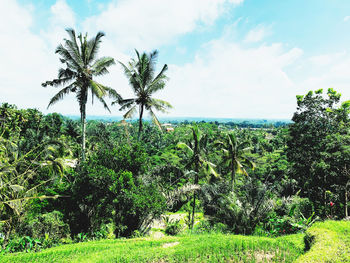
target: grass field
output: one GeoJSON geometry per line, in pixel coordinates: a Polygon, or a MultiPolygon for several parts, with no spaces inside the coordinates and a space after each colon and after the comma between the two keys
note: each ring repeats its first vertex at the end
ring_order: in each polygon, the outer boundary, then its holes
{"type": "Polygon", "coordinates": [[[298,258],[297,263],[305,262],[311,263],[313,262],[317,263],[324,262],[336,263],[345,262],[350,262],[350,221],[327,221],[317,223],[307,230],[306,235],[306,243],[310,244],[310,250],[302,256],[298,258]]]}
{"type": "Polygon", "coordinates": [[[350,222],[328,221],[324,223],[317,223],[307,231],[306,240],[311,242],[311,249],[304,255],[304,234],[290,235],[277,238],[216,234],[191,235],[172,237],[164,237],[159,239],[149,238],[119,239],[96,241],[60,246],[48,249],[35,253],[21,253],[4,255],[0,257],[0,262],[78,262],[204,262],[319,262],[349,262],[350,248],[350,222]]]}

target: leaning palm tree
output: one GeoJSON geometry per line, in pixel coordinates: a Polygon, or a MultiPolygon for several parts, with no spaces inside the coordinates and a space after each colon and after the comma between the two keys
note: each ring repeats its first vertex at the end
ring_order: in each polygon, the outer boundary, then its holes
{"type": "Polygon", "coordinates": [[[248,176],[246,169],[246,167],[253,169],[255,168],[255,164],[248,158],[247,154],[250,150],[249,143],[245,141],[246,142],[240,142],[236,136],[232,133],[228,133],[224,141],[222,142],[220,141],[216,142],[216,146],[221,146],[223,153],[223,160],[224,164],[230,168],[231,174],[231,179],[232,189],[233,191],[236,179],[236,173],[244,174],[248,176]]]}
{"type": "Polygon", "coordinates": [[[100,76],[108,73],[109,72],[107,68],[115,63],[114,59],[110,57],[104,57],[97,59],[97,53],[100,47],[101,39],[105,34],[99,31],[94,38],[87,40],[87,34],[84,36],[80,33],[77,37],[73,29],[66,29],[70,39],[64,39],[64,45],[60,44],[56,49],[56,53],[60,54],[60,62],[66,66],[59,69],[58,78],[51,81],[47,81],[41,85],[45,87],[48,86],[64,86],[49,102],[48,107],[63,99],[65,95],[72,93],[76,93],[76,97],[78,101],[80,109],[82,129],[82,160],[85,161],[85,148],[86,126],[86,107],[88,96],[88,92],[90,91],[92,95],[92,103],[95,96],[99,100],[108,111],[110,111],[104,99],[106,95],[115,98],[122,99],[116,91],[93,80],[93,76],[100,76]]]}
{"type": "MultiPolygon", "coordinates": [[[[186,166],[187,169],[193,169],[194,175],[195,175],[194,182],[195,185],[198,185],[199,181],[199,177],[200,173],[207,175],[213,175],[217,178],[219,176],[214,169],[215,165],[207,160],[206,161],[207,150],[207,146],[208,140],[207,135],[203,135],[195,124],[192,128],[192,139],[185,143],[182,142],[178,143],[177,147],[183,149],[187,154],[189,158],[189,162],[186,166]]],[[[191,219],[191,229],[194,225],[195,212],[196,208],[196,192],[194,192],[193,195],[192,218],[191,219]]]]}
{"type": "Polygon", "coordinates": [[[132,118],[136,112],[138,106],[139,116],[139,129],[138,136],[139,138],[143,127],[142,119],[145,108],[149,112],[154,123],[160,128],[161,128],[159,121],[154,113],[154,109],[163,112],[172,107],[168,102],[158,99],[152,98],[154,93],[164,88],[167,77],[165,73],[169,67],[165,64],[160,72],[155,76],[155,67],[158,51],[156,50],[149,54],[143,53],[140,55],[136,49],[137,60],[133,59],[126,65],[121,62],[119,62],[122,66],[136,97],[134,98],[118,100],[112,103],[113,104],[117,103],[121,105],[120,111],[127,109],[129,110],[124,114],[124,118],[132,118]]]}

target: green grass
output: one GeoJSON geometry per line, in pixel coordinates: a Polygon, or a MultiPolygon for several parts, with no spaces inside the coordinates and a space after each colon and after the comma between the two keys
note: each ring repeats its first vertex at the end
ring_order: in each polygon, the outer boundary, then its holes
{"type": "Polygon", "coordinates": [[[307,244],[310,243],[311,247],[309,251],[304,255],[298,258],[297,262],[310,263],[314,262],[321,263],[327,262],[331,263],[344,262],[350,262],[350,221],[326,221],[324,222],[315,223],[312,227],[307,230],[305,238],[307,244]]]}
{"type": "Polygon", "coordinates": [[[0,262],[46,262],[44,263],[53,262],[266,262],[292,262],[297,257],[302,254],[303,248],[303,235],[294,235],[277,238],[255,237],[251,237],[235,235],[211,234],[205,235],[189,235],[177,237],[166,237],[157,240],[148,238],[107,240],[90,242],[59,246],[36,253],[20,253],[9,255],[0,256],[0,262]],[[163,247],[166,244],[174,245],[167,247],[163,247]]]}
{"type": "Polygon", "coordinates": [[[328,221],[316,223],[307,230],[306,235],[301,234],[284,236],[277,238],[216,234],[188,235],[173,237],[164,237],[159,239],[151,238],[118,239],[87,242],[60,246],[35,253],[25,253],[9,254],[0,256],[0,262],[9,262],[13,263],[20,262],[93,262],[166,262],[288,262],[315,262],[319,263],[328,262],[332,263],[343,262],[350,262],[350,222],[340,221],[328,221]],[[304,255],[304,237],[308,246],[310,244],[311,248],[304,255]]]}

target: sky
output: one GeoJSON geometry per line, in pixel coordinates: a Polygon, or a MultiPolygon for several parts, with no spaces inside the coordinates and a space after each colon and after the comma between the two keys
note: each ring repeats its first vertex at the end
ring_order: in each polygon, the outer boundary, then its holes
{"type": "MultiPolygon", "coordinates": [[[[66,28],[74,28],[77,32],[88,33],[89,38],[95,36],[99,30],[106,34],[102,40],[99,56],[111,56],[117,61],[126,63],[135,56],[135,49],[147,52],[157,49],[159,53],[157,65],[159,71],[165,63],[169,68],[167,75],[169,79],[164,89],[153,96],[170,102],[173,106],[167,115],[159,114],[159,116],[180,117],[263,118],[290,119],[296,109],[296,95],[306,94],[310,90],[333,88],[342,94],[342,101],[350,99],[350,1],[345,0],[187,0],[9,0],[0,0],[0,102],[15,104],[20,108],[37,108],[45,113],[56,112],[66,115],[79,115],[79,107],[73,93],[47,110],[48,102],[60,89],[52,87],[42,88],[41,83],[56,78],[60,63],[55,48],[67,37],[66,28]]],[[[110,68],[110,74],[97,79],[100,83],[113,88],[125,98],[133,96],[127,79],[124,75],[121,67],[118,63],[110,68]]],[[[124,113],[116,106],[110,106],[111,114],[96,102],[92,106],[90,100],[87,115],[105,115],[120,116],[124,113]]]]}

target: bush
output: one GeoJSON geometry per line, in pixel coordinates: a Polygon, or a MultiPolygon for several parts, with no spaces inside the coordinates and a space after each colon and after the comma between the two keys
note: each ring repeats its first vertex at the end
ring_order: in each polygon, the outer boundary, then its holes
{"type": "Polygon", "coordinates": [[[228,231],[238,234],[248,234],[253,233],[256,225],[264,219],[265,219],[272,208],[271,200],[268,199],[263,186],[255,187],[255,182],[252,180],[247,182],[242,191],[238,191],[239,195],[232,191],[229,185],[223,183],[215,185],[207,185],[203,187],[201,197],[203,201],[203,208],[205,215],[210,216],[210,220],[212,225],[219,223],[226,225],[228,231]]]}
{"type": "Polygon", "coordinates": [[[154,184],[143,184],[141,180],[136,178],[136,181],[130,172],[121,172],[118,179],[111,187],[110,190],[117,195],[113,201],[115,211],[113,218],[116,228],[115,232],[116,236],[131,236],[134,231],[137,230],[142,234],[146,233],[149,229],[149,227],[153,219],[161,216],[166,207],[165,198],[154,184]]]}
{"type": "Polygon", "coordinates": [[[267,235],[276,236],[287,234],[291,234],[304,231],[314,223],[318,218],[313,211],[313,206],[309,199],[305,198],[301,198],[298,196],[291,197],[279,199],[275,201],[275,206],[274,211],[270,212],[268,218],[267,216],[267,221],[262,222],[255,230],[256,234],[263,234],[264,231],[267,235]],[[259,229],[260,226],[263,229],[259,229]]]}
{"type": "Polygon", "coordinates": [[[32,237],[42,240],[50,239],[54,242],[59,242],[63,238],[68,238],[70,233],[69,226],[63,220],[63,214],[58,211],[54,211],[49,213],[41,214],[32,219],[28,220],[25,224],[24,229],[25,234],[32,237]]]}
{"type": "Polygon", "coordinates": [[[194,233],[202,234],[203,233],[226,233],[230,232],[228,227],[226,224],[220,223],[214,223],[208,220],[201,220],[194,228],[194,233]]]}
{"type": "Polygon", "coordinates": [[[303,216],[307,218],[308,218],[312,215],[314,211],[314,207],[311,201],[307,198],[302,198],[296,195],[291,197],[278,199],[276,200],[274,209],[277,215],[277,216],[282,217],[286,215],[287,215],[296,219],[300,219],[303,216]]]}
{"type": "Polygon", "coordinates": [[[165,234],[174,236],[175,235],[179,234],[183,228],[180,222],[180,220],[176,219],[170,219],[170,217],[165,215],[164,220],[166,226],[165,230],[165,234]]]}
{"type": "Polygon", "coordinates": [[[105,234],[99,233],[102,226],[113,222],[114,226],[114,232],[116,236],[131,236],[137,229],[142,235],[148,230],[153,218],[158,217],[162,214],[165,208],[165,199],[156,184],[150,180],[146,180],[139,174],[146,169],[142,166],[147,163],[143,148],[136,144],[132,146],[124,145],[111,149],[104,147],[95,154],[86,162],[73,172],[72,177],[74,181],[71,188],[71,194],[67,193],[72,197],[66,205],[66,212],[73,234],[83,233],[87,233],[94,238],[105,234]]]}
{"type": "Polygon", "coordinates": [[[42,246],[41,241],[38,239],[34,239],[28,236],[23,236],[25,237],[15,238],[10,240],[5,249],[5,252],[11,253],[24,251],[28,252],[32,251],[36,251],[40,249],[42,246]]]}

